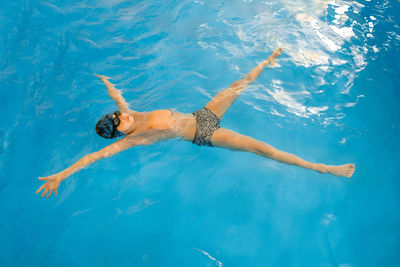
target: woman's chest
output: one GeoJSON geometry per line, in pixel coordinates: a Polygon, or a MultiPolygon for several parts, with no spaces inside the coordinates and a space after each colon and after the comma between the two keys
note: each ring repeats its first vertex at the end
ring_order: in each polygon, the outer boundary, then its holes
{"type": "Polygon", "coordinates": [[[150,112],[148,116],[147,125],[148,129],[165,130],[170,129],[172,124],[173,119],[172,112],[169,110],[157,110],[157,111],[150,112]]]}

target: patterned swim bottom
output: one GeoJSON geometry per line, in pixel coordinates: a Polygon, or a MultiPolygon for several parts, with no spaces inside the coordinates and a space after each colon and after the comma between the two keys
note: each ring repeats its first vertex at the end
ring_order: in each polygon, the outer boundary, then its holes
{"type": "Polygon", "coordinates": [[[219,127],[220,129],[220,119],[211,111],[208,108],[204,107],[203,108],[197,111],[192,113],[195,117],[196,118],[197,126],[196,133],[192,143],[196,144],[200,146],[208,146],[212,147],[211,140],[212,135],[219,127]]]}

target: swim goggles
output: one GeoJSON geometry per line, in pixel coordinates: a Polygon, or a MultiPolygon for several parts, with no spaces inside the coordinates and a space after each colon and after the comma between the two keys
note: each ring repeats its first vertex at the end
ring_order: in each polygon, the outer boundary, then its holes
{"type": "Polygon", "coordinates": [[[116,111],[112,114],[115,115],[115,118],[113,118],[113,124],[115,130],[119,125],[120,123],[119,115],[120,117],[121,113],[120,111],[116,111]]]}

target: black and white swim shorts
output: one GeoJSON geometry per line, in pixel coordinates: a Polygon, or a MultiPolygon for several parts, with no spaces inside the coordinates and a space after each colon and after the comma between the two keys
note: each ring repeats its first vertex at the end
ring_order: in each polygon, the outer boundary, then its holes
{"type": "Polygon", "coordinates": [[[197,111],[192,113],[195,116],[197,124],[196,133],[192,143],[196,144],[200,146],[208,146],[212,147],[211,140],[212,135],[216,130],[220,128],[220,120],[216,114],[215,114],[207,108],[205,107],[197,111]]]}

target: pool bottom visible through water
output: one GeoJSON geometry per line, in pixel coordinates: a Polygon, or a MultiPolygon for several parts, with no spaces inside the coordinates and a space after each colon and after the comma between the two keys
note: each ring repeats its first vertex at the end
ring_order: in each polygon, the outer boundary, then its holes
{"type": "Polygon", "coordinates": [[[0,199],[1,203],[0,244],[3,248],[0,266],[342,266],[399,266],[400,237],[398,160],[399,112],[399,3],[395,1],[229,1],[148,1],[82,1],[73,4],[60,1],[3,1],[0,5],[0,79],[3,123],[0,127],[0,199]],[[340,178],[284,164],[250,153],[218,148],[200,147],[178,139],[168,140],[148,146],[138,146],[98,161],[71,176],[60,184],[57,197],[42,198],[34,192],[44,183],[36,178],[58,173],[87,155],[113,143],[96,135],[95,124],[100,117],[118,108],[94,73],[109,76],[133,110],[144,112],[168,109],[188,114],[200,109],[219,92],[244,76],[279,47],[284,49],[275,66],[265,68],[256,81],[245,89],[222,119],[220,126],[251,137],[312,162],[331,164],[356,163],[356,170],[352,178],[340,178]]]}

